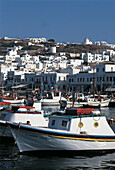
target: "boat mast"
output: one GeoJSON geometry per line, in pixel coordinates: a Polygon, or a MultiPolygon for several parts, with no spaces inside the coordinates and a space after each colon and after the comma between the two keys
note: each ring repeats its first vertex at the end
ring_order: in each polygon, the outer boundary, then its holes
{"type": "Polygon", "coordinates": [[[94,69],[95,71],[95,66],[93,66],[93,96],[95,99],[95,74],[94,69]]]}

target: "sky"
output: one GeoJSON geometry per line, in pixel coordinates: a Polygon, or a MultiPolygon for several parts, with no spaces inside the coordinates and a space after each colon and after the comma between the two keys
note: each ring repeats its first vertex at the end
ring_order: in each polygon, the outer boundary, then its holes
{"type": "Polygon", "coordinates": [[[108,43],[115,44],[115,0],[0,0],[0,37],[4,37],[6,36],[12,38],[16,38],[23,39],[32,37],[33,38],[39,38],[43,37],[47,39],[53,39],[57,42],[82,43],[87,36],[91,42],[100,41],[107,41],[108,43]]]}

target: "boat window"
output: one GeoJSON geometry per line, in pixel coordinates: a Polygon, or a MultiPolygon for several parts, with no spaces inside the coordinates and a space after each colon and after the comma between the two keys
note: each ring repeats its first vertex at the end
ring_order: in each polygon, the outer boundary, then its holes
{"type": "Polygon", "coordinates": [[[80,121],[78,125],[80,129],[81,128],[83,127],[83,123],[81,122],[80,121]]]}
{"type": "Polygon", "coordinates": [[[62,122],[62,126],[65,127],[67,126],[67,121],[63,120],[62,122]]]}
{"type": "Polygon", "coordinates": [[[99,123],[98,122],[94,122],[94,127],[98,127],[99,125],[99,123]]]}
{"type": "Polygon", "coordinates": [[[51,125],[54,126],[55,124],[55,120],[52,120],[52,121],[51,125]]]}

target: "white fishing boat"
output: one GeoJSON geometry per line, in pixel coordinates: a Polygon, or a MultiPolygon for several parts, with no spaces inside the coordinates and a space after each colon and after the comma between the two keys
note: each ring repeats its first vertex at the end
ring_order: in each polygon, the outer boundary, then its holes
{"type": "Polygon", "coordinates": [[[71,108],[66,110],[65,114],[60,113],[61,114],[60,116],[58,111],[58,115],[53,114],[50,118],[49,122],[48,127],[38,127],[21,124],[14,123],[10,123],[9,125],[13,136],[16,141],[18,148],[20,152],[37,151],[70,151],[82,151],[80,152],[87,151],[111,151],[115,150],[115,134],[113,129],[109,123],[104,115],[101,115],[99,111],[92,111],[89,109],[82,109],[81,111],[74,108],[71,108]],[[74,115],[71,114],[74,113],[74,115]]]}
{"type": "Polygon", "coordinates": [[[8,107],[4,109],[4,108],[0,110],[0,137],[12,137],[11,131],[9,131],[7,124],[7,122],[18,122],[16,123],[22,122],[24,124],[28,124],[32,126],[48,126],[48,121],[47,116],[45,119],[44,114],[44,113],[41,109],[41,101],[34,101],[34,102],[33,106],[16,106],[8,107]]]}
{"type": "Polygon", "coordinates": [[[10,102],[12,106],[13,105],[17,105],[24,104],[24,99],[3,99],[4,102],[10,102]]]}
{"type": "MultiPolygon", "coordinates": [[[[99,98],[98,96],[92,97],[94,96],[85,96],[87,97],[84,96],[83,100],[82,98],[78,99],[80,98],[76,98],[74,101],[74,106],[77,107],[108,107],[109,105],[110,99],[102,98],[103,97],[99,98]]],[[[67,107],[72,107],[73,104],[72,97],[69,99],[68,99],[67,103],[67,107]]]]}
{"type": "Polygon", "coordinates": [[[67,103],[66,102],[66,98],[65,98],[61,96],[61,92],[57,91],[53,91],[55,92],[48,92],[50,93],[47,92],[45,97],[44,95],[41,99],[41,105],[44,106],[62,106],[62,104],[64,108],[65,107],[67,103]]]}
{"type": "Polygon", "coordinates": [[[24,98],[19,98],[17,93],[13,92],[13,93],[8,92],[10,93],[3,94],[2,98],[3,102],[10,102],[12,106],[13,105],[20,105],[24,104],[24,98]]]}

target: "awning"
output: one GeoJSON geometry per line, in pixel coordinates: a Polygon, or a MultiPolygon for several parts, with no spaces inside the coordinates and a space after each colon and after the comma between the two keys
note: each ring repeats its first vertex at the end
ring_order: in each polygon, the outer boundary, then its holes
{"type": "Polygon", "coordinates": [[[29,85],[27,84],[21,84],[19,85],[10,87],[14,89],[25,87],[29,85]]]}

